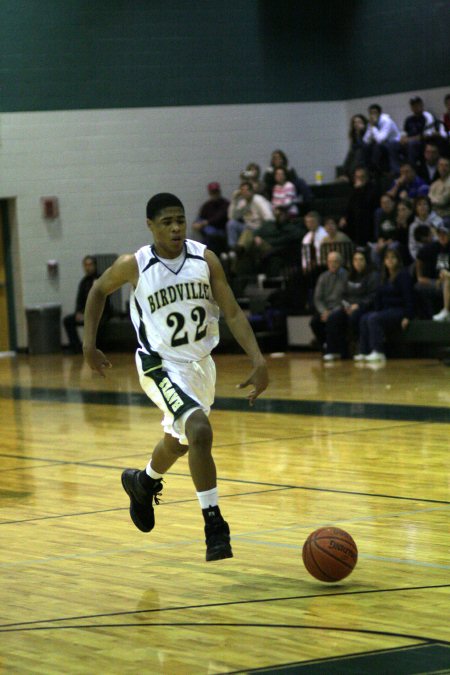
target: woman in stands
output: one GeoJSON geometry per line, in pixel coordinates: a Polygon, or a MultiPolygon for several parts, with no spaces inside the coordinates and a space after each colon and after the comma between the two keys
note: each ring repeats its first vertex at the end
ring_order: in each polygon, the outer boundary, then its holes
{"type": "Polygon", "coordinates": [[[350,344],[359,338],[359,326],[361,317],[373,307],[376,291],[379,281],[379,273],[370,266],[367,261],[365,250],[361,248],[355,251],[352,258],[351,268],[347,282],[341,307],[331,312],[326,323],[326,352],[323,358],[325,362],[333,361],[342,357],[347,358],[350,344]]]}
{"type": "Polygon", "coordinates": [[[349,149],[343,164],[343,173],[340,177],[340,179],[350,181],[357,167],[365,165],[364,158],[364,152],[363,137],[367,128],[367,118],[361,114],[356,114],[351,117],[349,133],[349,149]]]}
{"type": "Polygon", "coordinates": [[[409,269],[403,267],[403,262],[399,250],[389,246],[385,250],[381,275],[381,282],[376,291],[374,311],[370,311],[362,316],[360,323],[359,353],[353,357],[356,362],[362,361],[372,363],[386,361],[385,350],[386,336],[392,331],[400,329],[405,330],[414,314],[413,285],[413,280],[409,269]]]}
{"type": "Polygon", "coordinates": [[[273,207],[287,207],[289,215],[295,217],[298,213],[298,209],[296,205],[297,193],[295,186],[287,177],[286,169],[282,167],[278,167],[274,172],[275,185],[273,186],[271,203],[273,207]]]}
{"type": "Polygon", "coordinates": [[[270,165],[266,170],[263,177],[264,189],[264,196],[271,202],[273,190],[275,183],[275,173],[276,169],[281,168],[285,169],[286,173],[286,178],[295,185],[298,179],[298,176],[295,170],[289,166],[288,158],[282,150],[278,149],[272,152],[270,165]]]}

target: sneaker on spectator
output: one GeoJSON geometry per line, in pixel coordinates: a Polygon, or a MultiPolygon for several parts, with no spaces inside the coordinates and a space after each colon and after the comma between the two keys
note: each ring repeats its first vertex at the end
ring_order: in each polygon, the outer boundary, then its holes
{"type": "Polygon", "coordinates": [[[443,308],[440,312],[436,314],[432,317],[434,321],[450,321],[450,312],[445,308],[443,308]]]}
{"type": "Polygon", "coordinates": [[[378,362],[382,362],[386,360],[386,356],[383,353],[375,351],[372,351],[369,355],[365,356],[365,362],[371,363],[378,362]]]}
{"type": "Polygon", "coordinates": [[[341,358],[341,355],[337,353],[328,353],[323,355],[323,359],[325,362],[329,362],[337,360],[341,358]]]}

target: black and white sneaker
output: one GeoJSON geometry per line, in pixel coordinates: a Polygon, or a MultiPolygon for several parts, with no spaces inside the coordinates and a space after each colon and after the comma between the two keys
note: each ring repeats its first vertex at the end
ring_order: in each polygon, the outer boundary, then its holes
{"type": "Polygon", "coordinates": [[[123,487],[130,499],[130,516],[133,522],[138,529],[144,532],[150,532],[154,527],[155,523],[153,503],[159,504],[159,499],[157,495],[163,490],[162,479],[154,480],[152,487],[144,487],[139,480],[140,469],[127,469],[123,471],[121,478],[123,487]]]}
{"type": "Polygon", "coordinates": [[[233,557],[230,541],[230,530],[227,522],[221,517],[205,524],[206,557],[206,561],[214,561],[233,557]]]}

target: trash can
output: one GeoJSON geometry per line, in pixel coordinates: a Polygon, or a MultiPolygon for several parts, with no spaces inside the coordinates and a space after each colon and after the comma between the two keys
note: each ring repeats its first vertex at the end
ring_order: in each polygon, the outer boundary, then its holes
{"type": "Polygon", "coordinates": [[[26,308],[26,313],[28,333],[28,346],[30,354],[43,354],[56,353],[61,351],[61,313],[62,309],[60,304],[46,303],[32,306],[26,308]]]}

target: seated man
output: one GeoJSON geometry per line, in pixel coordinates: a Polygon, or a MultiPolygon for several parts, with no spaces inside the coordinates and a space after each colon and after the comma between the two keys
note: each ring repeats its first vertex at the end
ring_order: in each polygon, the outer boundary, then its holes
{"type": "Polygon", "coordinates": [[[394,199],[414,199],[419,196],[423,196],[428,193],[429,187],[424,180],[417,176],[414,166],[409,163],[403,163],[400,168],[400,174],[398,178],[394,180],[387,193],[394,199]]]}
{"type": "Polygon", "coordinates": [[[309,211],[304,218],[304,223],[308,231],[304,236],[302,240],[302,269],[306,272],[312,272],[320,263],[320,249],[323,239],[327,236],[327,232],[321,224],[320,214],[315,211],[309,211]]]}
{"type": "Polygon", "coordinates": [[[194,222],[192,226],[194,230],[200,233],[204,244],[217,255],[227,249],[226,232],[227,213],[230,202],[221,195],[221,185],[217,182],[210,182],[207,187],[209,198],[201,207],[197,218],[194,222]]]}
{"type": "Polygon", "coordinates": [[[438,170],[439,178],[432,183],[429,190],[429,196],[433,209],[439,216],[444,217],[450,216],[450,159],[441,157],[438,162],[438,170]]]}
{"type": "Polygon", "coordinates": [[[420,96],[414,96],[409,102],[412,114],[405,119],[403,133],[400,139],[400,154],[414,167],[423,158],[424,145],[426,138],[430,139],[437,134],[437,126],[435,118],[431,113],[424,110],[424,103],[420,96]]]}
{"type": "Polygon", "coordinates": [[[289,218],[289,206],[276,206],[274,210],[275,220],[264,221],[257,230],[245,230],[239,240],[239,244],[244,249],[237,260],[235,269],[236,275],[247,275],[263,273],[270,277],[278,276],[287,265],[298,263],[298,257],[295,261],[295,254],[299,252],[302,233],[303,229],[289,218]]]}
{"type": "Polygon", "coordinates": [[[328,253],[327,262],[327,271],[323,272],[317,280],[313,298],[315,312],[310,322],[310,326],[318,341],[322,350],[326,349],[325,343],[326,327],[326,323],[332,311],[341,306],[348,278],[348,272],[342,265],[342,260],[341,255],[336,251],[328,253]]]}
{"type": "Polygon", "coordinates": [[[399,168],[398,157],[398,152],[400,136],[399,130],[396,124],[388,114],[382,112],[381,106],[377,104],[372,104],[368,109],[368,114],[369,118],[367,128],[363,138],[365,159],[365,165],[372,169],[380,171],[384,169],[385,158],[387,155],[388,161],[388,168],[394,175],[398,175],[399,168]]]}
{"type": "Polygon", "coordinates": [[[354,246],[352,241],[345,233],[338,229],[338,226],[335,218],[330,216],[325,218],[324,223],[324,229],[326,230],[327,234],[321,242],[321,264],[325,264],[328,253],[332,250],[338,250],[341,254],[344,266],[349,269],[354,246]]]}
{"type": "Polygon", "coordinates": [[[430,142],[426,142],[423,154],[423,157],[419,162],[417,166],[417,175],[425,181],[429,185],[439,177],[437,169],[438,162],[440,155],[438,147],[434,142],[428,141],[430,142]]]}
{"type": "Polygon", "coordinates": [[[419,304],[419,312],[422,318],[428,319],[432,318],[437,321],[450,321],[450,218],[446,218],[443,223],[435,227],[438,239],[426,245],[417,253],[416,264],[417,283],[415,288],[419,304]],[[433,314],[440,307],[442,311],[433,314]]]}
{"type": "Polygon", "coordinates": [[[97,270],[96,261],[93,256],[87,255],[82,259],[82,264],[84,269],[85,275],[79,283],[76,297],[75,312],[64,317],[63,321],[69,342],[70,349],[74,353],[82,353],[82,345],[78,334],[77,327],[84,325],[84,312],[88,294],[97,276],[97,270]]]}
{"type": "Polygon", "coordinates": [[[259,194],[255,194],[253,184],[249,181],[243,181],[240,186],[239,190],[234,194],[228,210],[228,220],[226,225],[228,245],[230,249],[235,249],[238,243],[239,238],[245,229],[256,230],[265,220],[273,220],[273,212],[271,204],[266,198],[259,194]]]}

